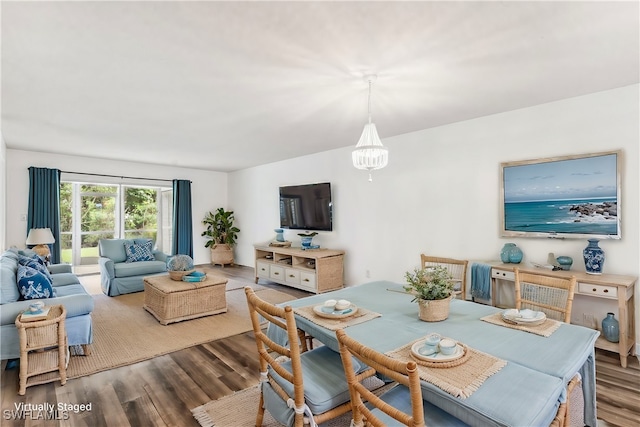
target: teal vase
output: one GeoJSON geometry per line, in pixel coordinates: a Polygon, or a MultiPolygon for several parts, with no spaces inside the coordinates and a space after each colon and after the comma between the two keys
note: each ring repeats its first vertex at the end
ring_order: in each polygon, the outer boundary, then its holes
{"type": "Polygon", "coordinates": [[[602,330],[605,340],[616,343],[619,342],[619,322],[615,317],[614,313],[609,312],[606,317],[602,321],[602,330]]]}
{"type": "Polygon", "coordinates": [[[521,249],[517,247],[515,243],[506,243],[503,247],[500,254],[501,261],[504,263],[513,263],[517,264],[521,262],[523,258],[523,253],[521,249]]]}
{"type": "Polygon", "coordinates": [[[518,264],[522,261],[523,257],[523,253],[521,249],[514,245],[510,250],[509,253],[509,262],[511,263],[518,264]]]}
{"type": "Polygon", "coordinates": [[[509,263],[509,255],[511,248],[517,246],[513,243],[505,243],[500,253],[500,258],[503,263],[509,263]]]}
{"type": "Polygon", "coordinates": [[[284,233],[284,230],[280,228],[278,228],[274,230],[277,234],[276,235],[276,241],[280,242],[284,242],[285,241],[283,233],[284,233]]]}

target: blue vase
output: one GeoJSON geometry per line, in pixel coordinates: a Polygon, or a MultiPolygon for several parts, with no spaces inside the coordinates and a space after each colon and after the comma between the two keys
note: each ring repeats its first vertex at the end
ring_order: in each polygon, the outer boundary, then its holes
{"type": "Polygon", "coordinates": [[[565,256],[560,256],[556,258],[557,263],[559,264],[561,269],[566,271],[570,270],[571,266],[572,266],[573,260],[571,257],[565,256]]]}
{"type": "Polygon", "coordinates": [[[615,317],[614,313],[609,312],[606,317],[602,321],[602,331],[605,339],[611,342],[615,343],[619,342],[619,323],[615,317]]]}
{"type": "Polygon", "coordinates": [[[588,246],[583,250],[583,254],[585,265],[586,273],[591,274],[602,274],[603,265],[605,260],[605,256],[604,252],[598,245],[599,239],[588,239],[588,246]]]}
{"type": "Polygon", "coordinates": [[[523,257],[523,253],[521,249],[514,245],[509,251],[509,262],[511,263],[518,264],[522,261],[523,257]]]}
{"type": "Polygon", "coordinates": [[[284,242],[285,241],[283,233],[284,233],[284,230],[280,228],[278,228],[274,230],[277,234],[276,235],[276,241],[280,242],[284,242]]]}
{"type": "Polygon", "coordinates": [[[301,236],[301,243],[302,249],[310,249],[313,237],[301,236]]]}
{"type": "Polygon", "coordinates": [[[503,247],[500,254],[501,261],[504,263],[513,263],[517,264],[521,262],[523,258],[523,253],[520,248],[517,247],[515,243],[506,243],[503,247]]]}
{"type": "Polygon", "coordinates": [[[503,263],[509,263],[509,256],[511,248],[515,247],[515,243],[505,243],[500,253],[500,258],[503,263]]]}

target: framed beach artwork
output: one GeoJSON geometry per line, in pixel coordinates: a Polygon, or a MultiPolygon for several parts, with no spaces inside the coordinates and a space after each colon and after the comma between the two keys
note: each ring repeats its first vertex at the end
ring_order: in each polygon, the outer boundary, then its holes
{"type": "Polygon", "coordinates": [[[621,239],[620,203],[622,151],[606,152],[501,163],[500,168],[501,191],[500,196],[501,236],[561,238],[582,238],[621,239]]]}

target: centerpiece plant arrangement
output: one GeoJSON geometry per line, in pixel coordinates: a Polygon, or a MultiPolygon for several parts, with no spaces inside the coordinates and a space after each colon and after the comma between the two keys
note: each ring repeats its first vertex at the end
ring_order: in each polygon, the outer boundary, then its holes
{"type": "Polygon", "coordinates": [[[208,227],[201,235],[208,238],[204,246],[210,248],[212,264],[220,264],[224,267],[225,264],[233,264],[234,260],[233,251],[240,229],[234,226],[234,211],[228,211],[223,208],[219,208],[214,212],[208,212],[202,222],[208,227]]]}
{"type": "Polygon", "coordinates": [[[412,302],[418,302],[419,306],[419,319],[426,321],[441,321],[447,319],[449,312],[449,305],[454,293],[454,280],[449,270],[442,266],[430,266],[420,269],[416,268],[413,272],[406,272],[405,277],[407,285],[403,288],[414,296],[412,302]]]}

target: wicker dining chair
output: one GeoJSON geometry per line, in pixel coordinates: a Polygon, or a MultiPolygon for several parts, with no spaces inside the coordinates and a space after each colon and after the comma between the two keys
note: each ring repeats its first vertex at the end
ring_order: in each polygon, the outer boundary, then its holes
{"type": "MultiPolygon", "coordinates": [[[[566,400],[560,404],[555,417],[553,421],[551,422],[550,427],[569,427],[573,426],[584,425],[584,419],[582,416],[580,420],[572,420],[571,415],[570,404],[573,399],[573,393],[575,393],[576,387],[579,387],[581,383],[581,377],[577,373],[569,382],[567,386],[566,400]]],[[[584,398],[580,394],[578,398],[584,398]]]]}
{"type": "Polygon", "coordinates": [[[550,277],[543,274],[526,273],[515,269],[515,296],[517,309],[531,309],[544,312],[547,317],[553,319],[562,321],[566,323],[570,323],[573,298],[576,284],[576,279],[574,275],[569,278],[550,277]]]}
{"type": "Polygon", "coordinates": [[[443,410],[423,400],[418,369],[415,361],[404,362],[385,355],[364,345],[346,334],[344,330],[339,329],[336,334],[351,396],[351,406],[353,417],[351,427],[371,426],[378,427],[401,424],[412,427],[433,426],[442,426],[455,427],[467,425],[443,410]],[[379,396],[365,387],[362,382],[366,377],[380,374],[397,383],[379,396]],[[355,373],[352,365],[353,357],[371,368],[359,374],[355,373]],[[368,400],[368,404],[363,403],[368,400]]]}
{"type": "Polygon", "coordinates": [[[466,282],[468,262],[467,260],[461,260],[450,258],[428,256],[424,254],[421,254],[421,267],[423,268],[428,267],[441,266],[446,268],[454,279],[454,282],[459,283],[455,290],[456,294],[460,296],[460,299],[465,300],[466,298],[466,282]]]}
{"type": "MultiPolygon", "coordinates": [[[[262,425],[265,409],[280,423],[297,427],[302,427],[306,418],[311,417],[318,424],[346,413],[351,409],[349,389],[345,377],[340,355],[326,346],[320,346],[311,350],[307,349],[304,332],[297,328],[295,317],[291,306],[279,307],[259,298],[252,288],[248,286],[244,288],[259,356],[261,383],[261,392],[256,423],[258,427],[262,425]],[[265,319],[272,327],[281,328],[286,334],[289,343],[286,347],[277,343],[269,337],[263,328],[265,319]]],[[[359,365],[354,369],[361,370],[359,365]]]]}

